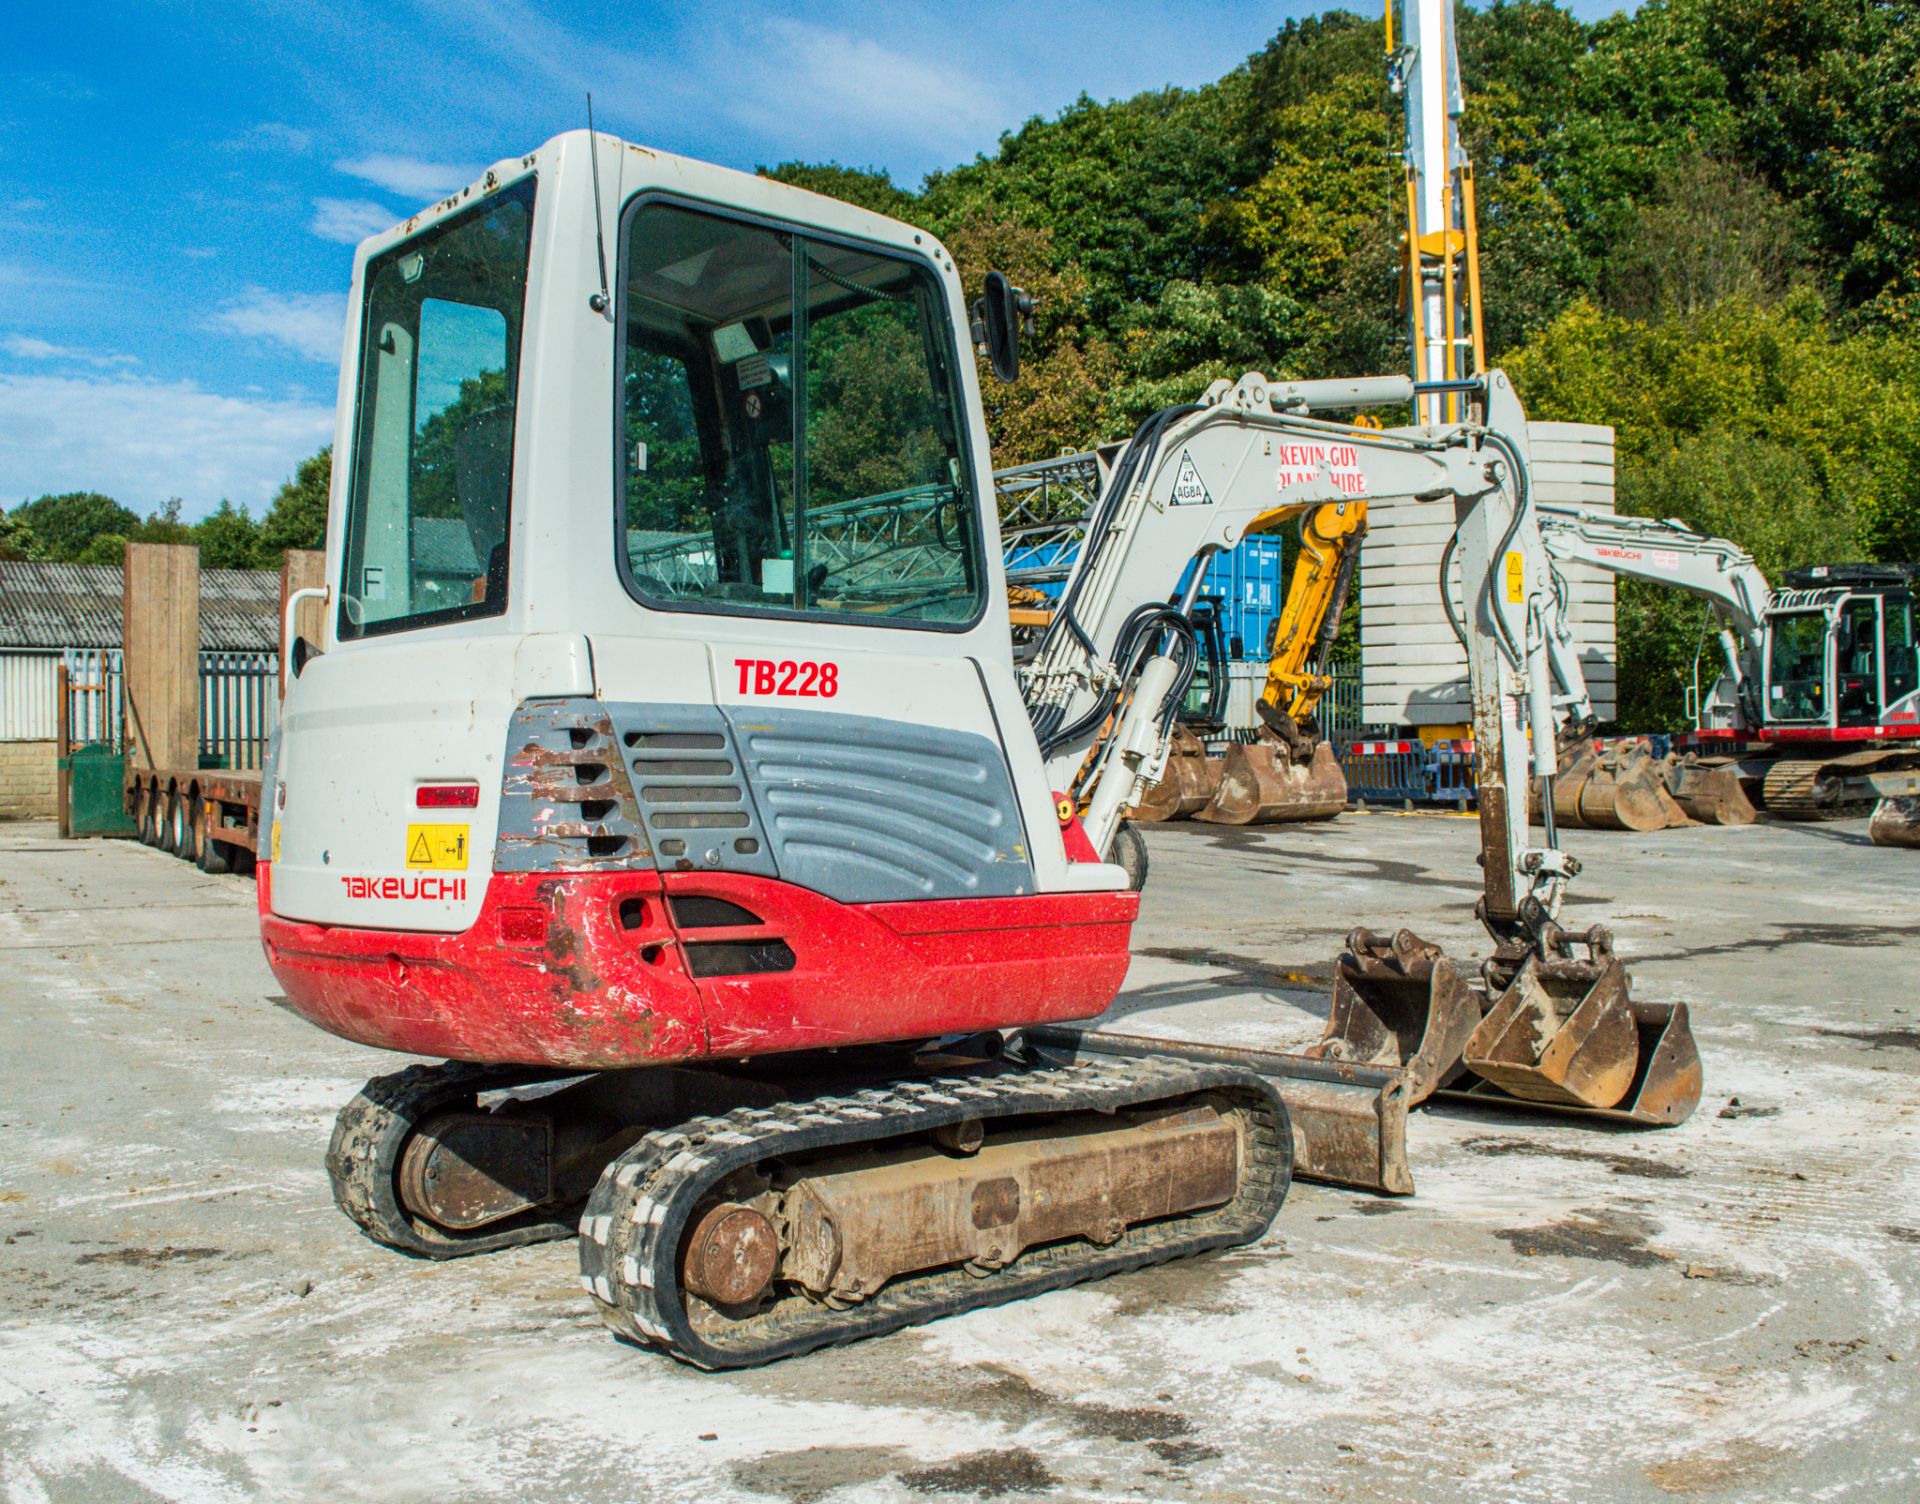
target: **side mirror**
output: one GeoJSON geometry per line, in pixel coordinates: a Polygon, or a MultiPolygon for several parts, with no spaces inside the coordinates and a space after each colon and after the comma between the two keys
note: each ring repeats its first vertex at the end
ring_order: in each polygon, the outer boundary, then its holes
{"type": "Polygon", "coordinates": [[[294,640],[290,655],[290,677],[297,679],[308,662],[322,655],[321,650],[303,635],[297,635],[294,640]]]}
{"type": "Polygon", "coordinates": [[[1033,304],[1029,293],[1015,285],[1002,273],[996,270],[987,275],[982,297],[976,300],[972,312],[972,336],[977,347],[983,347],[996,378],[1009,383],[1017,379],[1019,368],[1019,343],[1023,325],[1030,326],[1033,304]]]}

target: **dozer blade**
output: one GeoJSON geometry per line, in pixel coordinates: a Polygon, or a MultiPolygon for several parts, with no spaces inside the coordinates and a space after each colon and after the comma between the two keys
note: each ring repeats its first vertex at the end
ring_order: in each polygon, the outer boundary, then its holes
{"type": "Polygon", "coordinates": [[[1338,960],[1328,1023],[1322,1038],[1304,1052],[1311,1058],[1406,1070],[1409,1080],[1409,1107],[1423,1101],[1457,1073],[1467,1039],[1480,1021],[1480,1005],[1465,975],[1433,945],[1402,929],[1388,939],[1362,928],[1348,934],[1347,951],[1338,960]]]}
{"type": "Polygon", "coordinates": [[[1465,1046],[1464,1064],[1480,1081],[1467,1095],[1486,1096],[1486,1087],[1520,1102],[1652,1125],[1671,1125],[1687,1118],[1699,1101],[1703,1076],[1685,1005],[1633,1003],[1624,966],[1612,953],[1610,933],[1597,925],[1581,937],[1557,936],[1559,955],[1547,960],[1531,954],[1519,966],[1465,1046]],[[1582,938],[1588,953],[1584,960],[1573,958],[1568,940],[1582,938]]]}
{"type": "Polygon", "coordinates": [[[1409,1103],[1408,1078],[1403,1070],[1291,1054],[1145,1036],[1101,1033],[1043,1025],[1020,1031],[1023,1047],[1070,1061],[1089,1054],[1155,1058],[1166,1055],[1184,1060],[1244,1067],[1272,1081],[1286,1107],[1294,1133],[1294,1176],[1383,1194],[1410,1195],[1415,1190],[1406,1155],[1406,1128],[1409,1103]]]}
{"type": "Polygon", "coordinates": [[[1257,742],[1230,746],[1224,760],[1224,768],[1213,798],[1193,816],[1206,822],[1240,825],[1326,820],[1340,815],[1347,803],[1347,782],[1330,745],[1321,741],[1304,764],[1293,761],[1284,746],[1264,735],[1257,742]]]}
{"type": "Polygon", "coordinates": [[[1223,773],[1224,760],[1208,756],[1202,743],[1186,727],[1176,727],[1165,771],[1160,779],[1146,789],[1133,809],[1132,818],[1145,822],[1158,822],[1189,818],[1205,807],[1213,797],[1223,773]]]}

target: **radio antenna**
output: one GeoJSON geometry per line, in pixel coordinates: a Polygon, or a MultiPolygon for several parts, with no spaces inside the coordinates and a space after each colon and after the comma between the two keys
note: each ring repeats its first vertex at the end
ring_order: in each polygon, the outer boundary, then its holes
{"type": "Polygon", "coordinates": [[[606,314],[610,307],[610,301],[600,189],[597,161],[597,138],[594,127],[591,94],[589,90],[586,97],[589,137],[590,164],[593,187],[596,241],[600,287],[589,299],[590,307],[597,313],[606,314]]]}

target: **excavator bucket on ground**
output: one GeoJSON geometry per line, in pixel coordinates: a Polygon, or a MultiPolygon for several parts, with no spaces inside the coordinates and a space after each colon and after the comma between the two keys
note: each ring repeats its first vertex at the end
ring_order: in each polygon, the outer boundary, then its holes
{"type": "MultiPolygon", "coordinates": [[[[1564,760],[1554,782],[1553,798],[1555,822],[1563,828],[1607,829],[1643,832],[1693,824],[1742,825],[1754,823],[1758,813],[1745,788],[1738,763],[1728,758],[1655,757],[1645,741],[1625,741],[1600,751],[1590,742],[1576,745],[1564,760]]],[[[1535,823],[1539,823],[1536,797],[1535,823]]]]}
{"type": "Polygon", "coordinates": [[[1145,790],[1133,808],[1131,818],[1145,822],[1159,822],[1190,818],[1208,805],[1220,785],[1225,766],[1223,758],[1209,756],[1200,740],[1184,726],[1176,726],[1163,776],[1145,790]]]}
{"type": "Polygon", "coordinates": [[[1892,797],[1882,799],[1875,808],[1869,827],[1870,840],[1876,845],[1920,848],[1920,797],[1892,797]]]}
{"type": "Polygon", "coordinates": [[[1518,967],[1465,1043],[1461,1061],[1479,1083],[1463,1083],[1467,1095],[1486,1096],[1485,1086],[1521,1102],[1557,1109],[1585,1111],[1654,1126],[1682,1122],[1698,1103],[1703,1078],[1685,1004],[1641,1004],[1631,1000],[1625,967],[1611,951],[1611,933],[1598,925],[1577,938],[1587,947],[1586,959],[1575,959],[1568,944],[1549,960],[1531,954],[1518,967]]]}
{"type": "Polygon", "coordinates": [[[1757,811],[1745,788],[1737,763],[1730,759],[1703,759],[1692,756],[1668,760],[1667,773],[1669,790],[1674,800],[1690,819],[1702,824],[1747,825],[1756,822],[1757,811]]]}
{"type": "Polygon", "coordinates": [[[1192,816],[1202,821],[1237,825],[1278,823],[1332,819],[1343,811],[1348,800],[1345,776],[1329,744],[1318,742],[1305,759],[1297,759],[1285,745],[1264,732],[1256,743],[1231,745],[1224,756],[1222,773],[1211,799],[1192,816]]]}
{"type": "Polygon", "coordinates": [[[1643,743],[1627,743],[1601,752],[1588,742],[1579,746],[1563,763],[1553,782],[1553,808],[1556,824],[1563,828],[1620,830],[1646,832],[1691,822],[1668,789],[1665,763],[1653,757],[1643,743]]]}
{"type": "Polygon", "coordinates": [[[1409,1081],[1409,1105],[1417,1105],[1456,1075],[1466,1042],[1481,1020],[1481,1006],[1466,976],[1438,947],[1401,928],[1390,939],[1363,928],[1349,933],[1346,952],[1338,958],[1328,1023],[1322,1038],[1304,1052],[1311,1058],[1406,1070],[1409,1081]]]}

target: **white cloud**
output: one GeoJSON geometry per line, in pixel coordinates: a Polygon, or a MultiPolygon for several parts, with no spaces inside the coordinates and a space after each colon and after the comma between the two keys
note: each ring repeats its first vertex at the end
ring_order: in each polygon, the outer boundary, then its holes
{"type": "Polygon", "coordinates": [[[398,215],[379,203],[362,199],[350,200],[323,197],[312,200],[315,214],[309,226],[311,233],[325,240],[353,245],[400,222],[404,216],[398,215]]]}
{"type": "Polygon", "coordinates": [[[35,336],[11,335],[0,341],[0,348],[19,359],[28,360],[51,360],[67,362],[79,362],[99,367],[128,366],[138,364],[137,358],[130,355],[120,354],[103,355],[53,343],[35,336]]]}
{"type": "Polygon", "coordinates": [[[340,356],[344,324],[345,298],[338,294],[278,294],[252,287],[213,316],[211,325],[231,332],[280,344],[316,361],[336,364],[340,356]]]}
{"type": "Polygon", "coordinates": [[[743,62],[758,75],[749,87],[727,91],[728,106],[735,117],[773,130],[809,119],[819,124],[866,127],[937,143],[972,139],[1006,119],[1007,105],[997,92],[946,59],[917,57],[862,36],[790,19],[770,18],[763,25],[771,45],[757,46],[743,62]]]}
{"type": "Polygon", "coordinates": [[[448,164],[389,154],[373,154],[360,158],[335,162],[336,170],[401,195],[418,200],[435,200],[448,196],[480,175],[481,167],[448,164]]]}
{"type": "Polygon", "coordinates": [[[101,490],[144,512],[171,495],[184,497],[189,520],[211,511],[223,497],[252,507],[257,514],[300,461],[333,436],[332,407],[300,398],[269,400],[236,398],[207,391],[190,381],[163,383],[117,374],[0,376],[0,496],[12,501],[41,494],[83,489],[101,490]]]}

